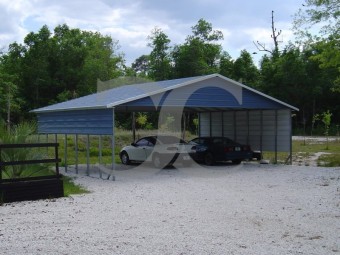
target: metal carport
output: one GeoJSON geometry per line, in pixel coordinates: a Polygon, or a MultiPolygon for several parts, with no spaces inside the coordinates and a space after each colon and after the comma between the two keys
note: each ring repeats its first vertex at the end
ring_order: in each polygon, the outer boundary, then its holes
{"type": "MultiPolygon", "coordinates": [[[[291,112],[299,109],[260,92],[247,86],[218,74],[210,75],[123,86],[64,102],[33,110],[37,114],[38,122],[38,133],[42,134],[107,135],[112,135],[112,148],[114,148],[114,140],[115,112],[125,111],[130,112],[138,112],[170,110],[180,112],[199,112],[199,135],[211,135],[227,136],[241,143],[249,143],[254,150],[279,152],[280,151],[292,153],[292,137],[291,112]]],[[[114,169],[114,159],[111,165],[114,169]]]]}

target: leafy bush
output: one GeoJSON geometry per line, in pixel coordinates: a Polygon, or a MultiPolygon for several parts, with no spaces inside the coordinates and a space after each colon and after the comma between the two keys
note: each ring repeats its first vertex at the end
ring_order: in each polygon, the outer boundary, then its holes
{"type": "MultiPolygon", "coordinates": [[[[33,135],[36,130],[36,124],[28,122],[16,125],[9,131],[3,126],[0,127],[0,143],[8,144],[34,143],[38,141],[37,136],[33,135]]],[[[45,152],[40,149],[36,148],[16,148],[14,149],[3,149],[1,152],[1,156],[2,160],[7,161],[14,161],[35,160],[42,159],[47,156],[45,152]]],[[[33,176],[46,169],[46,166],[37,164],[35,165],[20,165],[8,166],[4,169],[3,173],[5,178],[15,178],[33,176]]]]}

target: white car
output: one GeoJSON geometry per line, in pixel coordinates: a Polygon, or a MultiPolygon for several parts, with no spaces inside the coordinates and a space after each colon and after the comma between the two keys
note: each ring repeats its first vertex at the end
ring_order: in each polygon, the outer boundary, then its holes
{"type": "Polygon", "coordinates": [[[122,164],[128,165],[132,162],[152,162],[156,168],[162,168],[169,165],[172,165],[175,161],[183,163],[185,165],[189,165],[193,162],[189,154],[194,152],[192,149],[193,145],[189,144],[183,140],[179,138],[172,136],[162,135],[160,136],[152,136],[144,137],[133,143],[132,144],[121,149],[120,153],[120,157],[122,164]]]}

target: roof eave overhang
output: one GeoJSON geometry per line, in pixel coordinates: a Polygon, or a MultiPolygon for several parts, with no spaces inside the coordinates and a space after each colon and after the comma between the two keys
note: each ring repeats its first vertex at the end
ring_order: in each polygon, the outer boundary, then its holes
{"type": "Polygon", "coordinates": [[[48,109],[44,110],[43,108],[29,111],[32,113],[42,113],[59,112],[73,111],[78,110],[94,110],[103,109],[107,109],[107,107],[105,106],[94,106],[88,107],[84,106],[86,107],[74,107],[66,108],[52,109],[48,109]]]}

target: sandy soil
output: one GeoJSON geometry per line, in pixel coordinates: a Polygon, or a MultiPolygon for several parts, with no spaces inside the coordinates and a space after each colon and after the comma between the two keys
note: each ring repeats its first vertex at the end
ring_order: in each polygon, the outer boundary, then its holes
{"type": "Polygon", "coordinates": [[[299,166],[261,165],[256,162],[238,165],[222,165],[206,168],[198,167],[158,170],[146,167],[115,171],[116,181],[109,181],[91,177],[78,176],[76,182],[85,186],[93,192],[87,194],[52,200],[32,201],[7,204],[0,207],[0,254],[253,254],[302,254],[315,255],[340,254],[340,168],[322,168],[299,166]]]}

